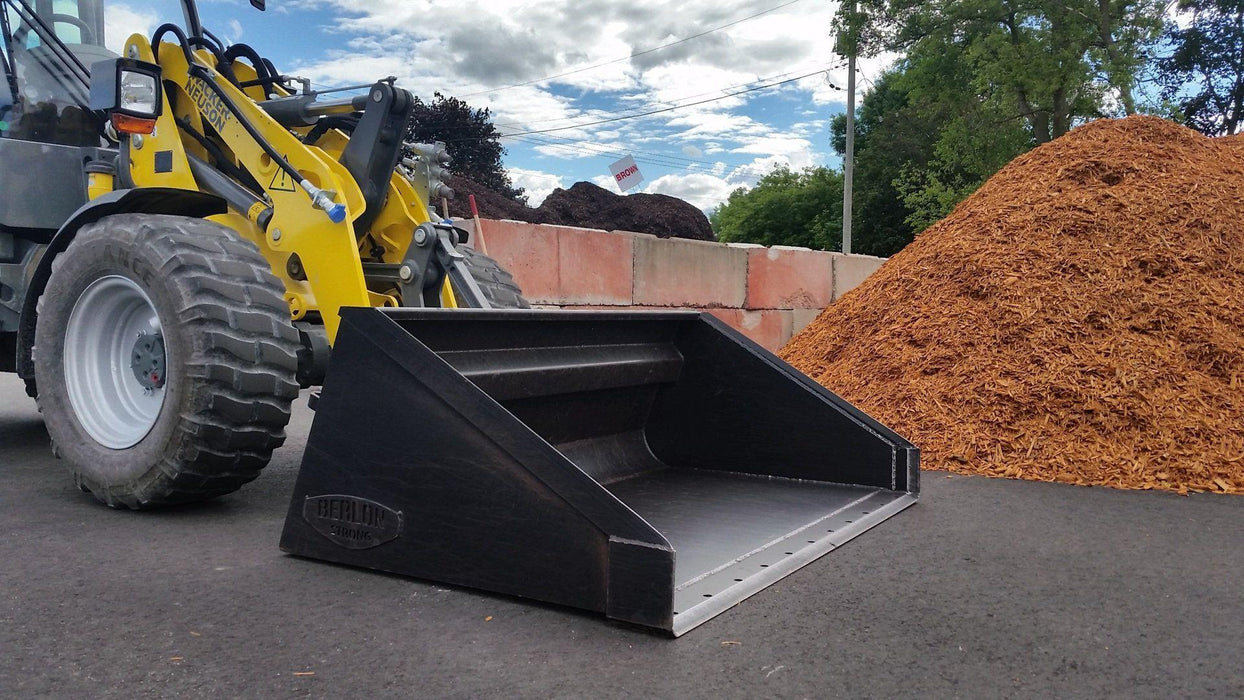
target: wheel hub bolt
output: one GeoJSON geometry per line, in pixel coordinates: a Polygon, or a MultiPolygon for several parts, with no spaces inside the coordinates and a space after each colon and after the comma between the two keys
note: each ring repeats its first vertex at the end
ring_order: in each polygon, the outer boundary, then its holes
{"type": "Polygon", "coordinates": [[[135,341],[131,355],[131,369],[140,385],[149,392],[162,388],[166,382],[166,357],[163,339],[159,333],[140,332],[135,341]]]}

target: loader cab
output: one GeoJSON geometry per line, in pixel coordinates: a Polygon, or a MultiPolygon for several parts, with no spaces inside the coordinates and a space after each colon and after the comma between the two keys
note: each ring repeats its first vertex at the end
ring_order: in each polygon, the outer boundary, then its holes
{"type": "Polygon", "coordinates": [[[119,0],[0,0],[0,372],[13,368],[9,335],[17,328],[28,284],[46,246],[70,217],[88,201],[86,167],[110,169],[118,157],[118,145],[104,136],[104,113],[90,108],[90,72],[94,64],[118,57],[129,37],[136,33],[148,36],[164,21],[196,28],[191,34],[201,32],[194,0],[146,0],[138,5],[119,0]]]}
{"type": "Polygon", "coordinates": [[[88,95],[85,78],[92,63],[117,55],[105,47],[105,24],[101,0],[0,0],[0,45],[0,69],[3,73],[3,84],[0,89],[0,138],[70,146],[101,146],[98,118],[87,108],[88,95]]]}
{"type": "Polygon", "coordinates": [[[100,117],[89,108],[89,65],[116,55],[105,47],[105,20],[101,0],[0,0],[0,231],[43,243],[86,199],[84,161],[96,158],[95,152],[110,145],[102,138],[100,117]]]}
{"type": "MultiPolygon", "coordinates": [[[[108,147],[101,135],[102,117],[89,109],[90,69],[96,63],[117,57],[132,33],[148,35],[162,22],[184,23],[193,35],[202,32],[194,0],[160,0],[137,7],[117,0],[0,0],[0,145],[7,138],[37,143],[84,147],[108,147]]],[[[8,169],[8,162],[0,158],[0,170],[8,169]]],[[[263,3],[253,0],[251,4],[262,9],[263,3]]]]}

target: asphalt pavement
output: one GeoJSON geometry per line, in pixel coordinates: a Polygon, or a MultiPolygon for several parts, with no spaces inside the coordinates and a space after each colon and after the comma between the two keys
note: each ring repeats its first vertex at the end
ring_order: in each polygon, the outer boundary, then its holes
{"type": "Polygon", "coordinates": [[[77,490],[51,451],[37,411],[12,375],[0,375],[0,690],[4,697],[54,696],[313,697],[350,694],[402,697],[1032,697],[1037,696],[1244,697],[1244,497],[1133,492],[925,473],[922,502],[677,640],[562,608],[294,558],[276,546],[312,414],[299,402],[287,443],[261,477],[238,493],[207,504],[153,513],[111,511],[77,490]]]}

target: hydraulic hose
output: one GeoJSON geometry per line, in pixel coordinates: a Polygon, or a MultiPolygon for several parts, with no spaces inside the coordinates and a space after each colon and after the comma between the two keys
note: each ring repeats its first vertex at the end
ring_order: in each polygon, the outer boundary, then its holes
{"type": "Polygon", "coordinates": [[[205,28],[204,27],[203,32],[204,38],[213,42],[218,51],[224,51],[225,49],[224,43],[213,33],[205,28]]]}
{"type": "Polygon", "coordinates": [[[209,41],[202,37],[190,37],[189,41],[192,47],[200,47],[211,53],[216,60],[217,69],[228,81],[236,86],[239,84],[235,74],[230,63],[226,61],[221,51],[209,41]]]}
{"type": "Polygon", "coordinates": [[[334,201],[326,191],[316,187],[309,181],[272,146],[245,116],[235,102],[213,79],[210,69],[195,61],[189,47],[189,40],[180,28],[172,24],[164,24],[159,27],[153,35],[152,41],[153,53],[158,63],[159,43],[164,34],[171,33],[178,38],[180,47],[186,58],[190,77],[198,79],[217,96],[246,132],[275,164],[295,181],[310,197],[314,206],[322,210],[335,224],[344,221],[347,213],[344,205],[334,201]]]}
{"type": "Polygon", "coordinates": [[[204,82],[208,87],[225,105],[260,148],[310,196],[314,205],[322,210],[335,223],[341,223],[346,218],[346,209],[344,205],[334,201],[327,192],[314,186],[275,149],[249,121],[230,97],[212,78],[208,69],[198,64],[192,64],[190,72],[192,76],[204,82]]]}
{"type": "Polygon", "coordinates": [[[183,132],[190,136],[200,144],[214,160],[214,164],[217,169],[236,180],[258,197],[263,197],[263,189],[248,172],[232,163],[225,155],[218,145],[196,130],[186,119],[176,118],[176,122],[183,132]]]}
{"type": "Polygon", "coordinates": [[[183,53],[188,65],[194,66],[195,62],[192,54],[190,50],[190,43],[185,33],[176,24],[166,23],[158,27],[153,34],[151,41],[152,51],[157,64],[159,61],[159,53],[162,39],[165,34],[172,33],[178,40],[178,45],[183,53]]]}
{"type": "Polygon", "coordinates": [[[247,44],[233,44],[224,51],[223,56],[226,61],[232,62],[240,57],[245,57],[250,61],[256,72],[258,78],[262,79],[278,77],[269,72],[269,66],[258,53],[257,51],[247,44]]]}

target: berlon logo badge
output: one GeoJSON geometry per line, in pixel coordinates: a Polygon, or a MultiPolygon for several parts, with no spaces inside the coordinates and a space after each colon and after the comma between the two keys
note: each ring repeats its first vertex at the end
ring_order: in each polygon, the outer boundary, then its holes
{"type": "Polygon", "coordinates": [[[331,494],[305,498],[303,510],[303,519],[322,535],[342,547],[355,550],[375,547],[395,539],[401,534],[403,513],[373,501],[348,495],[331,494]]]}

